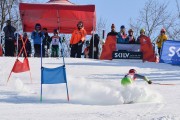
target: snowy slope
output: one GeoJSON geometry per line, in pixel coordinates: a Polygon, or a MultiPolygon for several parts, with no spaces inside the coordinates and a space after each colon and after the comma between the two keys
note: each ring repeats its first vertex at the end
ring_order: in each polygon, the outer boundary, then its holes
{"type": "MultiPolygon", "coordinates": [[[[6,81],[16,58],[10,58],[0,57],[0,120],[72,120],[93,120],[91,119],[100,120],[180,120],[180,114],[179,110],[180,106],[180,77],[179,75],[180,67],[165,64],[149,63],[142,63],[141,61],[123,60],[105,61],[85,59],[78,59],[66,58],[66,65],[67,75],[70,97],[70,102],[68,103],[66,99],[66,92],[64,84],[54,85],[43,85],[43,102],[39,102],[40,96],[40,58],[29,58],[33,82],[31,85],[28,71],[21,74],[13,74],[9,82],[6,87],[6,81]],[[120,84],[120,80],[127,71],[131,68],[135,68],[140,73],[146,76],[154,82],[161,83],[172,83],[177,85],[149,85],[145,82],[141,80],[137,80],[135,84],[127,88],[122,87],[120,84]],[[123,104],[131,101],[134,102],[130,104],[123,104]]],[[[55,67],[62,64],[62,59],[50,58],[43,59],[43,66],[50,67],[55,67]]]]}

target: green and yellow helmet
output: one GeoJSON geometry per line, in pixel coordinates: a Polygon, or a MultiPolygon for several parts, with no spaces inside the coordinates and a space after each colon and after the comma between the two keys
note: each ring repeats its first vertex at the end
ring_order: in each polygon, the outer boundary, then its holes
{"type": "Polygon", "coordinates": [[[140,33],[145,33],[145,29],[143,27],[140,31],[140,33]]]}

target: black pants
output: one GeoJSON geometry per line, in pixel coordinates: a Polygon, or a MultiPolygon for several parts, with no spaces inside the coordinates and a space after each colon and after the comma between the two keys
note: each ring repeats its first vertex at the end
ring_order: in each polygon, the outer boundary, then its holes
{"type": "MultiPolygon", "coordinates": [[[[35,52],[34,57],[41,57],[41,45],[39,44],[34,44],[34,48],[35,52]]],[[[43,44],[42,46],[42,57],[46,56],[45,55],[45,49],[43,44]]]]}
{"type": "Polygon", "coordinates": [[[6,39],[5,42],[5,56],[14,56],[15,49],[14,42],[15,41],[6,39]]]}
{"type": "Polygon", "coordinates": [[[161,55],[161,48],[158,48],[158,53],[160,57],[161,55]]]}
{"type": "Polygon", "coordinates": [[[52,50],[51,57],[59,57],[59,45],[52,45],[52,50]]]}
{"type": "Polygon", "coordinates": [[[75,44],[73,45],[72,45],[71,49],[71,53],[70,57],[76,58],[74,57],[81,58],[82,50],[82,43],[81,45],[75,44]]]}

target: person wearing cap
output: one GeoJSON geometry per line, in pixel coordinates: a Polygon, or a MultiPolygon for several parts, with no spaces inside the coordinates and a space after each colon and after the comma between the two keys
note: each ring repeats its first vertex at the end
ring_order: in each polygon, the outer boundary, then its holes
{"type": "Polygon", "coordinates": [[[51,37],[51,41],[50,39],[51,43],[52,46],[51,49],[52,53],[51,51],[51,57],[59,57],[59,47],[61,39],[60,38],[58,35],[58,30],[56,29],[55,28],[53,33],[55,34],[51,37]]]}
{"type": "Polygon", "coordinates": [[[145,36],[146,36],[145,33],[145,29],[142,28],[140,31],[140,35],[137,39],[137,42],[136,43],[140,44],[140,39],[145,36]]]}
{"type": "Polygon", "coordinates": [[[84,28],[83,22],[81,21],[79,21],[77,25],[77,29],[73,31],[70,42],[70,44],[71,52],[70,57],[76,58],[74,57],[81,58],[83,44],[85,40],[85,38],[87,34],[86,30],[84,28]]]}
{"type": "Polygon", "coordinates": [[[137,71],[134,69],[130,69],[128,73],[123,77],[121,81],[121,85],[126,86],[133,84],[133,83],[137,78],[142,79],[148,83],[148,84],[152,84],[152,81],[150,80],[145,76],[138,74],[137,75],[137,71]]]}
{"type": "Polygon", "coordinates": [[[134,44],[136,41],[136,39],[133,34],[135,32],[131,29],[128,30],[128,35],[126,39],[126,42],[127,40],[129,44],[134,44]]]}
{"type": "Polygon", "coordinates": [[[123,24],[120,28],[120,32],[118,32],[117,39],[117,43],[128,43],[127,38],[126,30],[124,25],[123,24]]]}
{"type": "MultiPolygon", "coordinates": [[[[40,57],[41,55],[41,42],[44,38],[44,34],[41,30],[41,26],[38,22],[37,24],[36,22],[35,29],[32,33],[31,36],[32,41],[33,39],[34,46],[34,51],[35,49],[34,53],[35,51],[34,57],[40,57]]],[[[44,49],[45,51],[44,46],[44,45],[42,45],[42,53],[44,53],[44,49]]],[[[46,55],[42,54],[43,57],[46,55]]]]}
{"type": "Polygon", "coordinates": [[[5,34],[5,56],[14,56],[15,50],[14,41],[15,43],[16,37],[15,39],[15,34],[14,34],[16,30],[11,24],[11,22],[12,21],[8,20],[6,22],[7,25],[3,28],[3,30],[5,34]]]}
{"type": "Polygon", "coordinates": [[[163,27],[160,32],[160,36],[159,34],[157,41],[156,39],[156,43],[158,48],[158,53],[160,57],[161,54],[161,50],[164,40],[165,42],[168,38],[166,34],[166,31],[163,27]]]}
{"type": "Polygon", "coordinates": [[[118,33],[117,33],[115,29],[115,25],[113,23],[111,26],[111,32],[108,33],[107,36],[117,36],[118,33]]]}

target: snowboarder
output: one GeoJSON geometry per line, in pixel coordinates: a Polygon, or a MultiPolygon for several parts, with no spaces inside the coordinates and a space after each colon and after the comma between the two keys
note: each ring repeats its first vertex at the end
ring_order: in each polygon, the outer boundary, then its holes
{"type": "Polygon", "coordinates": [[[137,74],[136,70],[134,69],[130,69],[128,75],[127,73],[121,81],[121,85],[126,86],[132,84],[136,79],[137,78],[143,79],[145,81],[149,84],[152,84],[152,80],[151,82],[146,76],[144,76],[137,74]]]}

